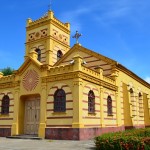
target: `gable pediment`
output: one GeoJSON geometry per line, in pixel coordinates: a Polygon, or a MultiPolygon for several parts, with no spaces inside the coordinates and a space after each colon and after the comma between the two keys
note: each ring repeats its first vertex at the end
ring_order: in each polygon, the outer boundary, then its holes
{"type": "Polygon", "coordinates": [[[91,68],[89,69],[94,69],[99,67],[103,69],[103,75],[109,75],[111,74],[112,66],[116,64],[117,62],[109,58],[95,52],[91,50],[87,49],[83,47],[78,44],[74,45],[60,60],[53,66],[66,65],[70,63],[70,62],[76,54],[80,55],[86,63],[86,67],[91,68]]]}
{"type": "Polygon", "coordinates": [[[34,68],[34,67],[38,69],[39,71],[42,65],[39,61],[34,59],[31,57],[27,57],[25,61],[17,71],[16,70],[16,75],[21,75],[30,67],[34,68]]]}
{"type": "Polygon", "coordinates": [[[20,81],[20,85],[23,90],[21,91],[25,94],[34,92],[39,89],[36,87],[40,87],[40,82],[41,72],[41,68],[42,64],[37,60],[36,60],[31,57],[27,57],[25,61],[21,66],[16,72],[15,75],[16,75],[16,79],[20,81]]]}

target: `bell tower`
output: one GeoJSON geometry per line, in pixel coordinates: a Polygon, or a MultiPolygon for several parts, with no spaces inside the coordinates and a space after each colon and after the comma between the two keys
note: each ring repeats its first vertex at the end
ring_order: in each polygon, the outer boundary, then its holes
{"type": "Polygon", "coordinates": [[[48,11],[47,14],[37,20],[33,21],[31,20],[33,19],[27,19],[26,32],[26,49],[25,58],[29,56],[30,52],[35,51],[37,52],[38,56],[37,60],[41,62],[42,64],[46,64],[50,66],[52,66],[67,52],[70,48],[70,24],[68,23],[63,23],[54,17],[54,13],[52,11],[48,11]]]}

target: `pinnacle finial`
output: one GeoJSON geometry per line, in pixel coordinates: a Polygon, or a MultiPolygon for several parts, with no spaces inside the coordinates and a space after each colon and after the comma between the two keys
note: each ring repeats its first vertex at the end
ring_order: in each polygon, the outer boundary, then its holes
{"type": "Polygon", "coordinates": [[[78,40],[81,35],[82,37],[82,34],[78,33],[78,31],[75,32],[77,33],[73,36],[71,37],[76,39],[76,44],[80,43],[78,41],[78,40]]]}

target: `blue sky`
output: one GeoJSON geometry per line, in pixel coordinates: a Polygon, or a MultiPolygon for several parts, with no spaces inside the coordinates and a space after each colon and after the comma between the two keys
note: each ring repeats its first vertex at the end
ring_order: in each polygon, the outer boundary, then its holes
{"type": "MultiPolygon", "coordinates": [[[[82,35],[79,41],[83,46],[117,61],[135,73],[142,78],[150,82],[150,38],[150,1],[148,0],[105,0],[74,0],[60,0],[52,0],[52,10],[54,11],[55,17],[63,22],[71,22],[71,37],[77,29],[82,35]]],[[[24,61],[25,47],[25,33],[26,19],[31,17],[34,21],[39,18],[45,14],[48,9],[48,5],[50,2],[50,0],[28,0],[24,1],[16,0],[6,0],[1,2],[0,9],[0,20],[1,18],[0,31],[1,34],[0,39],[0,69],[4,68],[9,66],[17,70],[24,61]]],[[[75,40],[71,38],[71,46],[74,46],[75,40]]]]}

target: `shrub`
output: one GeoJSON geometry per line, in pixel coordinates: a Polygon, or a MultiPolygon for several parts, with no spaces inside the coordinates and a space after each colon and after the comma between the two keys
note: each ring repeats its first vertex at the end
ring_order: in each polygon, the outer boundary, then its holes
{"type": "Polygon", "coordinates": [[[127,130],[122,132],[110,133],[104,134],[100,136],[95,137],[95,140],[96,150],[150,150],[150,129],[148,128],[146,129],[139,129],[127,130]]]}
{"type": "Polygon", "coordinates": [[[1,68],[1,72],[2,72],[4,76],[11,75],[13,72],[15,70],[9,67],[6,68],[2,69],[1,68]]]}

